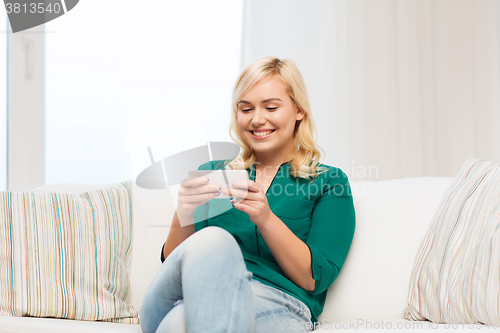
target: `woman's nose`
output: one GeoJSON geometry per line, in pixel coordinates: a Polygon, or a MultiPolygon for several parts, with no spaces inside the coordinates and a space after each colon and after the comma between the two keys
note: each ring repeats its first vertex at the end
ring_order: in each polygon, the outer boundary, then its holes
{"type": "Polygon", "coordinates": [[[256,109],[253,115],[252,121],[252,125],[255,127],[256,127],[260,125],[265,124],[266,121],[262,111],[256,109]]]}

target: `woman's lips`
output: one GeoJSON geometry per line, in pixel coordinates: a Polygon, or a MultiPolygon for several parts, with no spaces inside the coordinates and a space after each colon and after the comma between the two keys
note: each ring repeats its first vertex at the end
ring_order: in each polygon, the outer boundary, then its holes
{"type": "Polygon", "coordinates": [[[253,138],[257,140],[260,140],[265,139],[269,137],[275,133],[276,131],[277,130],[273,130],[270,134],[262,136],[258,136],[254,135],[254,133],[250,131],[250,134],[251,132],[253,138]]]}

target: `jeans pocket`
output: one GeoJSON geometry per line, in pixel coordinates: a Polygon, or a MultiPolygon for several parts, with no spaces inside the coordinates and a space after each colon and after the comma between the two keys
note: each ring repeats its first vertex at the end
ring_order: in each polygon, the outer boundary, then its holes
{"type": "Polygon", "coordinates": [[[292,299],[291,302],[299,309],[300,309],[299,315],[308,319],[309,320],[311,320],[311,314],[309,308],[301,301],[296,298],[289,295],[288,296],[292,299]]]}
{"type": "Polygon", "coordinates": [[[289,311],[300,316],[301,317],[306,318],[310,321],[312,317],[309,309],[306,304],[295,297],[277,288],[272,287],[264,284],[256,280],[251,280],[258,282],[259,286],[266,289],[277,297],[283,301],[283,305],[287,307],[289,311]]]}

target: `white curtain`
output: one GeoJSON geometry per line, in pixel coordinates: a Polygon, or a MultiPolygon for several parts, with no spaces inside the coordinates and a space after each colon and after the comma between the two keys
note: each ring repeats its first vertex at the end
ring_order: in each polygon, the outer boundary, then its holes
{"type": "Polygon", "coordinates": [[[500,1],[493,0],[251,0],[245,0],[242,46],[242,66],[261,56],[272,55],[293,60],[302,72],[306,83],[318,134],[317,142],[326,152],[324,163],[342,168],[352,180],[379,180],[425,176],[455,176],[467,156],[500,161],[500,1]]]}

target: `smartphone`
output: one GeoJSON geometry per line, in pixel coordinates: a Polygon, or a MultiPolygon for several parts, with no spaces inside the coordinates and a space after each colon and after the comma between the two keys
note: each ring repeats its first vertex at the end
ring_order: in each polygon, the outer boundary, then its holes
{"type": "MultiPolygon", "coordinates": [[[[222,189],[231,189],[233,183],[242,180],[249,180],[248,173],[246,170],[197,170],[195,171],[189,171],[188,173],[190,177],[198,178],[199,177],[205,177],[209,179],[208,183],[217,185],[222,189]]],[[[234,198],[222,193],[218,196],[213,199],[221,199],[234,198]]]]}

